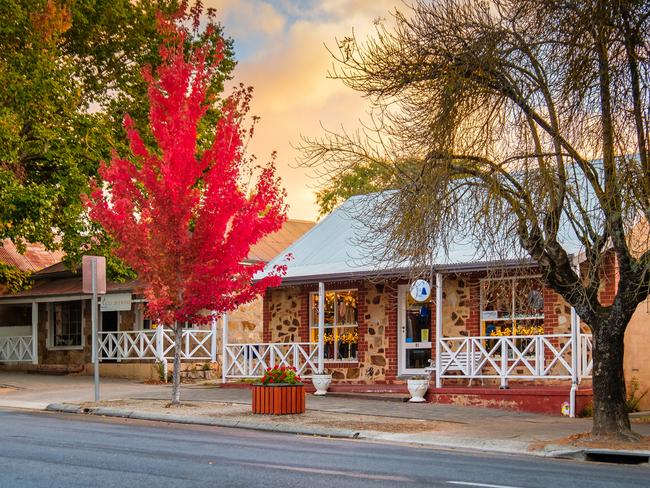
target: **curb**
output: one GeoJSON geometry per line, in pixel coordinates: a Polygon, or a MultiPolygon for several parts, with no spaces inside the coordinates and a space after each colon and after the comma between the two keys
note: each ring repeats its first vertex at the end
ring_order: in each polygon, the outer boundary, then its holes
{"type": "Polygon", "coordinates": [[[259,431],[342,439],[356,439],[374,442],[385,442],[447,450],[458,450],[498,454],[521,455],[578,461],[590,461],[589,457],[592,453],[596,453],[625,456],[650,456],[650,452],[644,451],[630,451],[600,450],[584,448],[568,449],[564,446],[554,445],[548,445],[545,449],[536,451],[527,451],[519,446],[511,446],[507,448],[499,449],[485,443],[441,442],[432,442],[419,439],[405,439],[398,436],[382,434],[374,435],[370,432],[363,432],[346,429],[324,428],[278,423],[266,423],[224,419],[208,419],[186,416],[134,411],[130,410],[101,407],[82,408],[80,405],[59,403],[48,404],[45,410],[52,412],[91,415],[118,418],[183,424],[190,425],[202,425],[216,427],[235,428],[259,431]]]}
{"type": "Polygon", "coordinates": [[[82,408],[78,405],[66,404],[49,404],[45,410],[53,412],[95,415],[108,417],[167,422],[184,424],[214,426],[218,427],[237,428],[260,431],[314,436],[347,439],[363,439],[361,432],[345,429],[327,429],[315,427],[263,423],[221,419],[200,419],[177,415],[167,415],[101,407],[93,408],[82,408]]]}
{"type": "Polygon", "coordinates": [[[74,414],[84,413],[80,406],[76,405],[68,404],[60,404],[54,403],[56,404],[49,404],[44,410],[65,413],[76,413],[74,414]]]}

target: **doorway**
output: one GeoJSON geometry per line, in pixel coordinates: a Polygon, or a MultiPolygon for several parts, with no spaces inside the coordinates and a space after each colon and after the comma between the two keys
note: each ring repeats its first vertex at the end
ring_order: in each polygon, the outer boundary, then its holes
{"type": "Polygon", "coordinates": [[[106,311],[101,313],[101,325],[100,330],[103,332],[118,332],[118,311],[106,311]]]}
{"type": "Polygon", "coordinates": [[[425,374],[425,368],[430,366],[432,342],[432,314],[431,297],[422,302],[417,302],[410,296],[410,285],[399,285],[398,290],[398,373],[403,375],[425,374]]]}

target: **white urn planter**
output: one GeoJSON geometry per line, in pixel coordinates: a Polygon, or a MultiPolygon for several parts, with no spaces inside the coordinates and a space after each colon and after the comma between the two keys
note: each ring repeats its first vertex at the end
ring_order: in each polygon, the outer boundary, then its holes
{"type": "Polygon", "coordinates": [[[316,390],[315,395],[326,395],[328,389],[331,383],[332,379],[332,374],[313,374],[312,377],[312,382],[316,390]]]}
{"type": "Polygon", "coordinates": [[[407,379],[407,385],[411,398],[408,402],[417,402],[417,403],[426,401],[424,397],[429,387],[429,379],[407,379]]]}

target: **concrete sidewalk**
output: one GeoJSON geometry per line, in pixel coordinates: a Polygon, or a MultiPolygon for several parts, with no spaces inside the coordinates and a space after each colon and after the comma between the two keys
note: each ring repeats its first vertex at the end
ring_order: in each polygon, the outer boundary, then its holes
{"type": "MultiPolygon", "coordinates": [[[[93,378],[89,376],[69,375],[58,376],[54,375],[30,374],[19,372],[10,372],[0,371],[0,388],[6,388],[0,395],[0,406],[6,407],[40,409],[45,409],[47,405],[54,402],[69,403],[80,403],[94,400],[93,378]]],[[[149,385],[127,380],[107,378],[101,378],[101,398],[106,400],[127,398],[141,394],[162,395],[167,394],[168,386],[149,385]]]]}
{"type": "MultiPolygon", "coordinates": [[[[577,449],[567,442],[557,443],[562,439],[590,431],[591,419],[575,419],[491,409],[433,404],[415,404],[333,396],[320,397],[307,395],[307,414],[292,416],[254,416],[250,411],[251,395],[249,390],[211,386],[182,385],[181,397],[186,406],[174,409],[166,408],[171,392],[169,385],[148,385],[124,380],[102,379],[100,405],[93,402],[92,378],[83,376],[49,376],[0,373],[0,386],[12,387],[0,394],[0,407],[45,409],[49,404],[60,404],[55,409],[134,418],[308,434],[358,438],[447,448],[470,449],[520,454],[525,453],[545,455],[577,449]]],[[[642,435],[650,436],[650,423],[637,423],[633,428],[642,435]]]]}

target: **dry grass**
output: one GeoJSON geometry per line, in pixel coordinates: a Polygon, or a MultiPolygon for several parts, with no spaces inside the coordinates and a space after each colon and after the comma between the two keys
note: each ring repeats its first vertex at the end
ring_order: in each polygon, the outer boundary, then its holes
{"type": "Polygon", "coordinates": [[[593,439],[590,432],[586,432],[548,441],[534,443],[530,445],[529,450],[540,450],[549,445],[566,446],[581,448],[609,449],[622,450],[650,450],[650,436],[641,436],[639,441],[624,441],[614,437],[610,438],[599,438],[593,439]]]}
{"type": "Polygon", "coordinates": [[[358,431],[373,431],[393,433],[411,433],[428,432],[453,429],[454,425],[450,423],[416,419],[403,419],[365,415],[317,411],[308,410],[305,414],[276,416],[272,415],[257,415],[252,413],[250,405],[241,404],[204,402],[198,403],[183,403],[177,407],[170,407],[168,401],[158,400],[115,400],[96,403],[90,402],[82,404],[82,408],[104,407],[152,413],[193,416],[212,419],[219,418],[259,423],[288,424],[299,424],[312,427],[318,427],[342,429],[358,431]]]}

